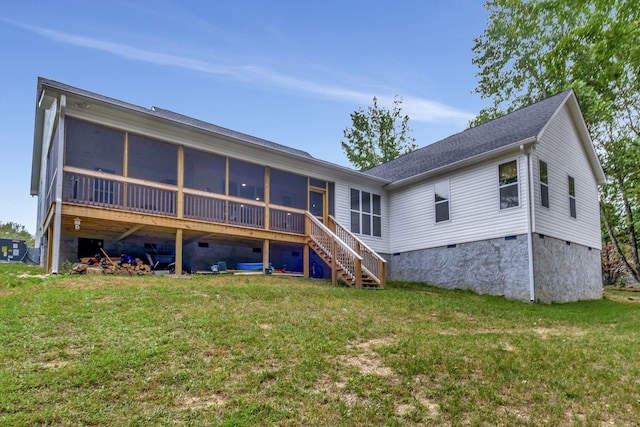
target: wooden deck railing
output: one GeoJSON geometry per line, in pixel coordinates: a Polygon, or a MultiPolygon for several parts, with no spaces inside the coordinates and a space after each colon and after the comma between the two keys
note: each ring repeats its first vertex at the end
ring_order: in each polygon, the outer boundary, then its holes
{"type": "Polygon", "coordinates": [[[331,216],[329,216],[330,225],[334,230],[339,239],[345,243],[358,254],[362,257],[362,267],[371,279],[377,282],[382,289],[385,285],[386,267],[386,260],[379,255],[339,223],[331,216]]]}
{"type": "Polygon", "coordinates": [[[91,176],[74,173],[64,173],[63,196],[64,201],[94,206],[123,209],[124,205],[124,182],[109,177],[91,176]]]}
{"type": "Polygon", "coordinates": [[[127,207],[132,211],[163,215],[176,217],[176,201],[177,191],[153,187],[152,186],[129,183],[126,184],[127,202],[127,207]]]}
{"type": "MultiPolygon", "coordinates": [[[[102,172],[87,171],[71,167],[65,167],[63,191],[63,201],[86,205],[175,217],[178,215],[177,208],[178,186],[159,183],[124,177],[102,172]]],[[[273,205],[267,208],[265,203],[196,190],[184,189],[184,206],[183,217],[187,219],[228,224],[251,228],[266,229],[266,220],[268,215],[270,230],[299,234],[304,234],[304,223],[305,211],[273,205]]]]}
{"type": "Polygon", "coordinates": [[[184,198],[184,217],[188,219],[193,219],[203,221],[222,223],[227,222],[227,202],[223,196],[207,195],[201,195],[185,193],[184,198]]]}
{"type": "Polygon", "coordinates": [[[290,232],[298,234],[304,234],[305,230],[305,215],[304,211],[296,211],[289,209],[285,209],[270,207],[270,229],[275,231],[290,232]]]}

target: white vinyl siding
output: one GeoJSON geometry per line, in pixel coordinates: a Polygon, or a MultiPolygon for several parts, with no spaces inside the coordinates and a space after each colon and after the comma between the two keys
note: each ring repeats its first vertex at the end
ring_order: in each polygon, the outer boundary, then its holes
{"type": "MultiPolygon", "coordinates": [[[[568,109],[564,106],[552,120],[541,137],[534,153],[537,159],[543,159],[548,165],[549,198],[550,208],[541,208],[539,185],[535,191],[535,217],[534,232],[544,235],[598,249],[601,248],[600,216],[598,191],[595,177],[583,146],[579,139],[577,131],[568,109]],[[572,218],[568,185],[568,176],[574,177],[575,189],[575,207],[578,218],[572,218]]],[[[539,176],[535,176],[535,181],[539,182],[539,176]]],[[[538,167],[535,175],[539,175],[538,167]]]]}
{"type": "Polygon", "coordinates": [[[433,202],[435,198],[434,184],[440,180],[427,181],[391,191],[389,195],[389,202],[392,207],[390,222],[391,253],[401,252],[523,234],[527,233],[527,223],[526,198],[523,193],[526,186],[526,156],[517,156],[484,163],[449,176],[450,194],[450,221],[446,222],[436,223],[433,202]],[[516,159],[518,163],[518,174],[520,207],[504,210],[499,209],[498,198],[499,190],[497,176],[498,164],[516,159]]]}

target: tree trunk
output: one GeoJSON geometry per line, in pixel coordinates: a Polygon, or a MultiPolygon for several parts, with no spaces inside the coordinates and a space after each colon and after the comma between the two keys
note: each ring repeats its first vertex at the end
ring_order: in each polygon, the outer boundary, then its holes
{"type": "Polygon", "coordinates": [[[636,270],[631,266],[627,258],[623,252],[620,247],[617,239],[610,225],[606,212],[602,203],[601,202],[600,207],[601,215],[604,221],[607,232],[618,254],[622,260],[628,272],[633,276],[636,281],[640,281],[640,276],[636,270]]]}
{"type": "Polygon", "coordinates": [[[621,179],[619,179],[619,183],[622,195],[623,203],[626,216],[626,219],[628,223],[628,232],[634,266],[634,271],[633,273],[636,280],[640,281],[640,262],[638,252],[638,241],[637,243],[633,214],[629,200],[622,184],[623,184],[621,179]]]}

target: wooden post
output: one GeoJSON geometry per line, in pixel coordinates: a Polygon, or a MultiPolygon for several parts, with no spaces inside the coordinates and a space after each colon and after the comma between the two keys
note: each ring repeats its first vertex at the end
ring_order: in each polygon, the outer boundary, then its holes
{"type": "Polygon", "coordinates": [[[177,218],[182,219],[184,216],[184,151],[184,146],[178,146],[177,171],[177,185],[178,189],[177,191],[176,210],[177,218]]]}
{"type": "Polygon", "coordinates": [[[50,224],[49,226],[46,230],[47,234],[47,259],[46,270],[48,273],[52,273],[53,259],[53,234],[52,227],[50,224]]]}
{"type": "Polygon", "coordinates": [[[225,179],[224,183],[225,187],[224,189],[225,199],[225,222],[228,223],[229,221],[229,199],[228,201],[229,193],[229,159],[230,158],[226,157],[225,162],[225,179]]]}
{"type": "MultiPolygon", "coordinates": [[[[264,178],[264,203],[265,201],[264,218],[265,230],[270,230],[270,205],[269,207],[270,201],[270,171],[269,167],[265,167],[264,178]]],[[[264,265],[266,269],[266,265],[264,265]]]]}
{"type": "Polygon", "coordinates": [[[332,284],[333,286],[337,286],[338,282],[337,259],[337,253],[338,247],[337,242],[336,240],[332,238],[331,241],[332,241],[331,258],[331,267],[332,271],[331,275],[332,279],[332,284]]]}
{"type": "MultiPolygon", "coordinates": [[[[128,177],[128,164],[129,136],[129,132],[125,132],[124,144],[123,161],[123,177],[128,177]]],[[[126,179],[123,184],[123,198],[122,202],[124,207],[128,206],[128,189],[129,185],[126,179]]]]}
{"type": "Polygon", "coordinates": [[[305,230],[306,242],[303,249],[303,273],[304,277],[309,278],[309,271],[310,251],[309,242],[310,237],[311,221],[306,214],[304,218],[305,222],[305,230]]]}
{"type": "Polygon", "coordinates": [[[263,272],[267,272],[266,271],[269,267],[270,254],[269,253],[270,241],[268,240],[264,240],[263,243],[263,272]]]}
{"type": "Polygon", "coordinates": [[[355,260],[355,264],[356,284],[355,282],[356,288],[362,288],[362,263],[361,259],[357,258],[355,260]]]}
{"type": "Polygon", "coordinates": [[[176,229],[175,250],[175,275],[182,275],[183,251],[183,229],[176,229]]]}

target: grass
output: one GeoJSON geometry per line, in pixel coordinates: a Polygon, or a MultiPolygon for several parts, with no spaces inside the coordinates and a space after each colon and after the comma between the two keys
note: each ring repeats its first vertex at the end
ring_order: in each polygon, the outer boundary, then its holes
{"type": "Polygon", "coordinates": [[[384,291],[362,291],[329,286],[326,282],[275,276],[213,276],[169,277],[75,276],[39,277],[37,268],[0,263],[0,425],[211,425],[220,426],[271,425],[288,426],[311,425],[349,426],[353,425],[596,426],[606,425],[637,426],[640,412],[640,305],[625,298],[557,305],[537,305],[408,283],[392,283],[384,291]]]}

